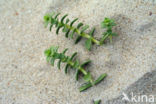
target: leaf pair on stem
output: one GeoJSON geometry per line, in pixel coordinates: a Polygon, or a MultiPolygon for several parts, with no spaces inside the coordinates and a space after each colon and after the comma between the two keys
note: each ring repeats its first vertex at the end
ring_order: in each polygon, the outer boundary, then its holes
{"type": "Polygon", "coordinates": [[[83,91],[101,82],[107,75],[108,74],[103,74],[94,81],[89,71],[88,73],[84,68],[84,66],[88,65],[88,64],[92,61],[88,60],[85,62],[81,64],[79,64],[81,63],[77,60],[73,58],[78,54],[76,52],[72,54],[72,56],[70,57],[65,55],[65,54],[68,49],[66,49],[61,53],[58,52],[58,47],[51,46],[53,47],[48,48],[50,49],[45,50],[45,54],[46,58],[49,63],[54,66],[54,63],[57,58],[59,60],[57,65],[59,70],[60,68],[61,63],[66,63],[65,70],[64,68],[66,75],[67,73],[69,69],[69,68],[74,70],[76,71],[75,75],[75,79],[77,80],[79,79],[79,75],[82,74],[83,76],[83,80],[85,81],[84,85],[82,85],[79,89],[79,91],[83,91]]]}

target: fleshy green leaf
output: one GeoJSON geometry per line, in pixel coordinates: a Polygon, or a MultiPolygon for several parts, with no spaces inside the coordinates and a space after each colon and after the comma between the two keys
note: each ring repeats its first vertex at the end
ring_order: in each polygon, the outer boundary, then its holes
{"type": "Polygon", "coordinates": [[[63,32],[67,32],[68,30],[67,26],[66,28],[65,26],[62,31],[63,32]]]}
{"type": "Polygon", "coordinates": [[[72,62],[73,58],[77,55],[77,52],[76,52],[74,53],[73,53],[70,59],[72,62]]]}
{"type": "Polygon", "coordinates": [[[78,29],[82,26],[83,26],[83,23],[79,23],[77,26],[77,30],[78,29]]]}
{"type": "Polygon", "coordinates": [[[60,68],[61,60],[59,60],[57,66],[59,70],[60,68]]]}
{"type": "Polygon", "coordinates": [[[98,100],[94,101],[94,104],[100,104],[101,102],[101,100],[98,100]]]}
{"type": "Polygon", "coordinates": [[[93,36],[95,31],[95,28],[93,28],[89,34],[91,36],[93,36]]]}
{"type": "Polygon", "coordinates": [[[75,79],[78,81],[79,71],[79,69],[76,69],[75,79]]]}
{"type": "Polygon", "coordinates": [[[92,61],[90,60],[85,61],[82,65],[81,63],[81,67],[83,67],[87,65],[92,61]]]}
{"type": "Polygon", "coordinates": [[[48,49],[44,51],[45,56],[48,56],[46,57],[50,56],[51,52],[50,49],[48,49]]]}
{"type": "Polygon", "coordinates": [[[68,48],[66,48],[63,52],[64,55],[68,50],[68,48]]]}
{"type": "Polygon", "coordinates": [[[55,20],[54,23],[56,28],[57,28],[59,24],[58,20],[55,20]]]}
{"type": "Polygon", "coordinates": [[[89,28],[89,25],[85,25],[82,29],[80,33],[82,34],[83,32],[89,28]]]}
{"type": "Polygon", "coordinates": [[[47,27],[49,23],[50,19],[50,15],[48,14],[47,13],[44,17],[44,23],[45,27],[47,27]]]}
{"type": "Polygon", "coordinates": [[[104,22],[102,22],[101,25],[102,28],[106,28],[106,26],[104,22]]]}
{"type": "Polygon", "coordinates": [[[54,63],[55,59],[53,58],[50,59],[50,63],[53,67],[54,65],[54,63]]]}
{"type": "Polygon", "coordinates": [[[107,75],[105,72],[104,74],[103,74],[99,77],[98,78],[98,79],[94,81],[94,83],[95,85],[101,82],[107,75]]]}
{"type": "Polygon", "coordinates": [[[49,30],[51,31],[51,30],[53,26],[51,23],[49,30]]]}
{"type": "MultiPolygon", "coordinates": [[[[93,86],[92,85],[90,82],[88,82],[86,83],[79,88],[80,93],[81,92],[93,86]]],[[[108,74],[102,74],[94,83],[95,85],[101,82],[107,75],[108,74]]]]}
{"type": "Polygon", "coordinates": [[[47,13],[44,17],[44,21],[47,22],[50,20],[50,15],[48,14],[47,13]]]}
{"type": "Polygon", "coordinates": [[[73,20],[70,25],[72,28],[72,25],[79,19],[77,18],[73,20]]]}
{"type": "Polygon", "coordinates": [[[65,69],[65,74],[67,74],[69,66],[69,64],[66,64],[65,69]]]}
{"type": "Polygon", "coordinates": [[[51,58],[50,57],[46,57],[46,61],[49,62],[51,58]]]}
{"type": "Polygon", "coordinates": [[[54,19],[55,19],[54,23],[56,27],[57,27],[59,23],[58,24],[58,19],[57,18],[60,14],[61,13],[57,13],[54,19]]]}
{"type": "Polygon", "coordinates": [[[50,32],[54,24],[54,20],[51,16],[51,21],[50,30],[50,32]]]}
{"type": "Polygon", "coordinates": [[[73,68],[77,69],[79,66],[79,61],[77,59],[74,63],[73,68]]]}
{"type": "Polygon", "coordinates": [[[72,39],[74,34],[76,31],[76,27],[72,32],[70,36],[72,39]]]}
{"type": "Polygon", "coordinates": [[[89,39],[85,41],[85,47],[89,50],[91,50],[92,42],[92,41],[93,40],[89,39]]]}
{"type": "Polygon", "coordinates": [[[91,80],[91,75],[89,71],[87,74],[88,75],[86,75],[82,78],[87,82],[91,80]]]}
{"type": "Polygon", "coordinates": [[[69,20],[67,17],[66,22],[67,25],[69,21],[69,20]]]}
{"type": "Polygon", "coordinates": [[[88,82],[86,83],[79,88],[80,93],[81,92],[93,86],[92,85],[90,82],[88,82]]]}
{"type": "Polygon", "coordinates": [[[56,33],[58,36],[59,31],[63,26],[64,25],[61,25],[57,28],[56,33]]]}
{"type": "Polygon", "coordinates": [[[66,38],[68,38],[68,37],[70,30],[69,28],[65,35],[66,38]]]}
{"type": "Polygon", "coordinates": [[[55,17],[56,20],[57,18],[60,14],[61,13],[57,13],[55,17]]]}
{"type": "Polygon", "coordinates": [[[80,36],[78,36],[75,41],[75,45],[76,44],[83,38],[80,36]]]}
{"type": "Polygon", "coordinates": [[[103,33],[103,36],[100,41],[101,43],[102,45],[104,41],[106,41],[104,40],[108,38],[109,34],[108,35],[105,31],[105,33],[103,33]]]}
{"type": "Polygon", "coordinates": [[[64,23],[64,19],[69,15],[67,14],[63,16],[61,20],[61,23],[64,23]]]}

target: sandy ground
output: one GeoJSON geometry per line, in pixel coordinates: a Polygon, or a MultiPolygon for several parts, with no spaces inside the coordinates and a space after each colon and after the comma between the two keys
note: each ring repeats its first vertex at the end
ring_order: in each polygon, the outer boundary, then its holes
{"type": "MultiPolygon", "coordinates": [[[[109,100],[117,96],[130,85],[146,73],[156,69],[156,5],[152,2],[137,0],[64,0],[60,1],[56,0],[50,0],[46,1],[38,0],[1,0],[0,3],[0,103],[3,104],[72,104],[92,104],[92,99],[101,99],[105,101],[109,100]],[[119,35],[113,39],[113,44],[108,44],[98,47],[94,45],[91,52],[88,52],[84,47],[84,39],[78,44],[74,46],[73,40],[67,39],[65,38],[63,33],[57,36],[55,33],[55,29],[50,33],[48,29],[44,28],[43,19],[44,14],[51,11],[61,12],[63,15],[68,13],[70,19],[78,17],[80,21],[90,25],[90,27],[97,27],[97,31],[95,37],[100,37],[103,31],[100,27],[100,23],[105,17],[109,17],[115,19],[118,25],[114,29],[119,35]],[[83,83],[81,81],[77,82],[75,81],[73,72],[67,75],[65,75],[63,70],[57,70],[56,66],[52,67],[48,64],[47,64],[43,53],[45,49],[52,45],[60,45],[60,52],[65,48],[69,48],[68,55],[69,55],[76,51],[79,53],[78,58],[83,61],[88,58],[93,59],[92,64],[89,68],[95,78],[99,76],[102,73],[108,73],[108,78],[100,84],[82,93],[79,92],[77,88],[83,83]]],[[[65,68],[63,64],[61,68],[65,68]]]]}

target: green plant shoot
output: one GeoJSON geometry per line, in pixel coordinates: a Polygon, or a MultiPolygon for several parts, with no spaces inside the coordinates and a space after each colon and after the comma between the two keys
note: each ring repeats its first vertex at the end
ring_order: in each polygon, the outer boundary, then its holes
{"type": "Polygon", "coordinates": [[[111,39],[111,37],[115,34],[113,33],[112,35],[112,31],[111,27],[115,25],[114,21],[107,18],[106,17],[103,23],[102,21],[102,26],[103,28],[107,28],[108,29],[106,33],[108,34],[104,34],[104,36],[99,40],[95,39],[93,36],[95,29],[94,27],[88,34],[86,31],[89,27],[88,25],[84,25],[82,22],[78,23],[75,27],[74,24],[77,20],[78,22],[78,18],[75,19],[70,22],[71,21],[67,18],[68,14],[64,15],[59,21],[58,16],[61,14],[59,13],[55,15],[55,13],[51,13],[53,14],[46,14],[44,17],[45,28],[46,26],[47,28],[48,24],[50,24],[50,28],[49,26],[50,32],[53,26],[57,27],[56,28],[56,34],[59,34],[59,32],[62,28],[62,32],[66,33],[65,34],[65,37],[68,38],[73,38],[76,34],[76,38],[75,43],[76,44],[83,38],[87,39],[86,40],[85,43],[85,47],[89,50],[91,50],[92,45],[94,44],[98,45],[102,45],[104,40],[108,37],[111,39]],[[108,28],[109,26],[109,30],[108,28]],[[109,25],[106,25],[107,24],[109,25]]]}
{"type": "Polygon", "coordinates": [[[51,46],[53,47],[48,48],[50,49],[45,50],[44,54],[45,54],[47,61],[47,62],[51,63],[52,66],[54,66],[54,63],[56,59],[58,59],[58,63],[57,66],[59,70],[60,68],[61,63],[66,63],[65,69],[64,70],[67,75],[68,70],[71,69],[75,70],[75,79],[77,80],[79,79],[79,75],[81,74],[83,75],[83,79],[85,82],[86,83],[82,85],[79,89],[79,91],[83,91],[95,85],[96,85],[102,81],[107,75],[108,74],[103,74],[98,78],[94,81],[92,77],[90,72],[86,71],[84,68],[84,66],[88,65],[91,61],[92,60],[88,60],[81,64],[80,63],[77,59],[75,59],[76,54],[77,56],[77,52],[73,53],[71,57],[65,55],[65,54],[68,49],[66,49],[61,53],[58,52],[58,47],[51,46]]]}

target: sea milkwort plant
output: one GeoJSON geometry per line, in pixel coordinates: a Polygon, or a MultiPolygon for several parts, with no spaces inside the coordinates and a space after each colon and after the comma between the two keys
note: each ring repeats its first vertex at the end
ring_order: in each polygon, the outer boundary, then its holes
{"type": "MultiPolygon", "coordinates": [[[[76,33],[76,37],[75,44],[77,44],[82,38],[86,38],[85,45],[85,46],[88,50],[92,50],[91,49],[92,44],[101,45],[103,44],[103,42],[108,36],[105,36],[105,35],[99,40],[95,39],[93,36],[95,29],[94,27],[89,33],[86,33],[86,30],[90,27],[87,25],[85,25],[81,22],[76,25],[78,26],[74,26],[74,23],[79,19],[77,18],[75,19],[70,22],[71,21],[67,18],[68,14],[64,15],[59,21],[58,16],[61,14],[59,13],[55,15],[55,13],[51,13],[53,14],[46,14],[44,17],[45,27],[47,27],[49,23],[50,24],[50,28],[49,26],[50,32],[52,28],[54,25],[57,29],[56,30],[56,34],[58,34],[61,28],[63,33],[64,32],[65,33],[65,37],[68,38],[68,37],[73,38],[75,35],[76,33]]],[[[108,33],[112,30],[110,28],[113,26],[107,25],[103,28],[108,27],[109,27],[109,31],[106,32],[108,33]]],[[[113,24],[108,22],[113,22],[111,21],[104,21],[104,23],[109,24],[113,24]]],[[[106,34],[110,37],[111,36],[110,34],[106,34]]]]}
{"type": "Polygon", "coordinates": [[[49,62],[53,67],[54,65],[54,63],[57,58],[58,60],[57,66],[59,70],[60,68],[61,63],[66,63],[65,69],[64,70],[67,75],[68,70],[71,69],[75,70],[75,79],[78,80],[81,73],[83,75],[83,79],[85,82],[79,89],[80,92],[85,90],[95,85],[96,85],[102,81],[107,75],[106,73],[105,75],[105,73],[101,75],[95,80],[93,80],[93,79],[90,72],[86,71],[84,68],[84,66],[88,65],[91,61],[92,60],[88,60],[81,64],[80,63],[77,59],[73,58],[78,54],[76,52],[72,54],[72,56],[70,57],[65,55],[65,54],[68,49],[66,49],[61,53],[58,52],[58,46],[54,47],[56,46],[53,46],[51,47],[44,52],[46,57],[48,63],[49,62]]]}

